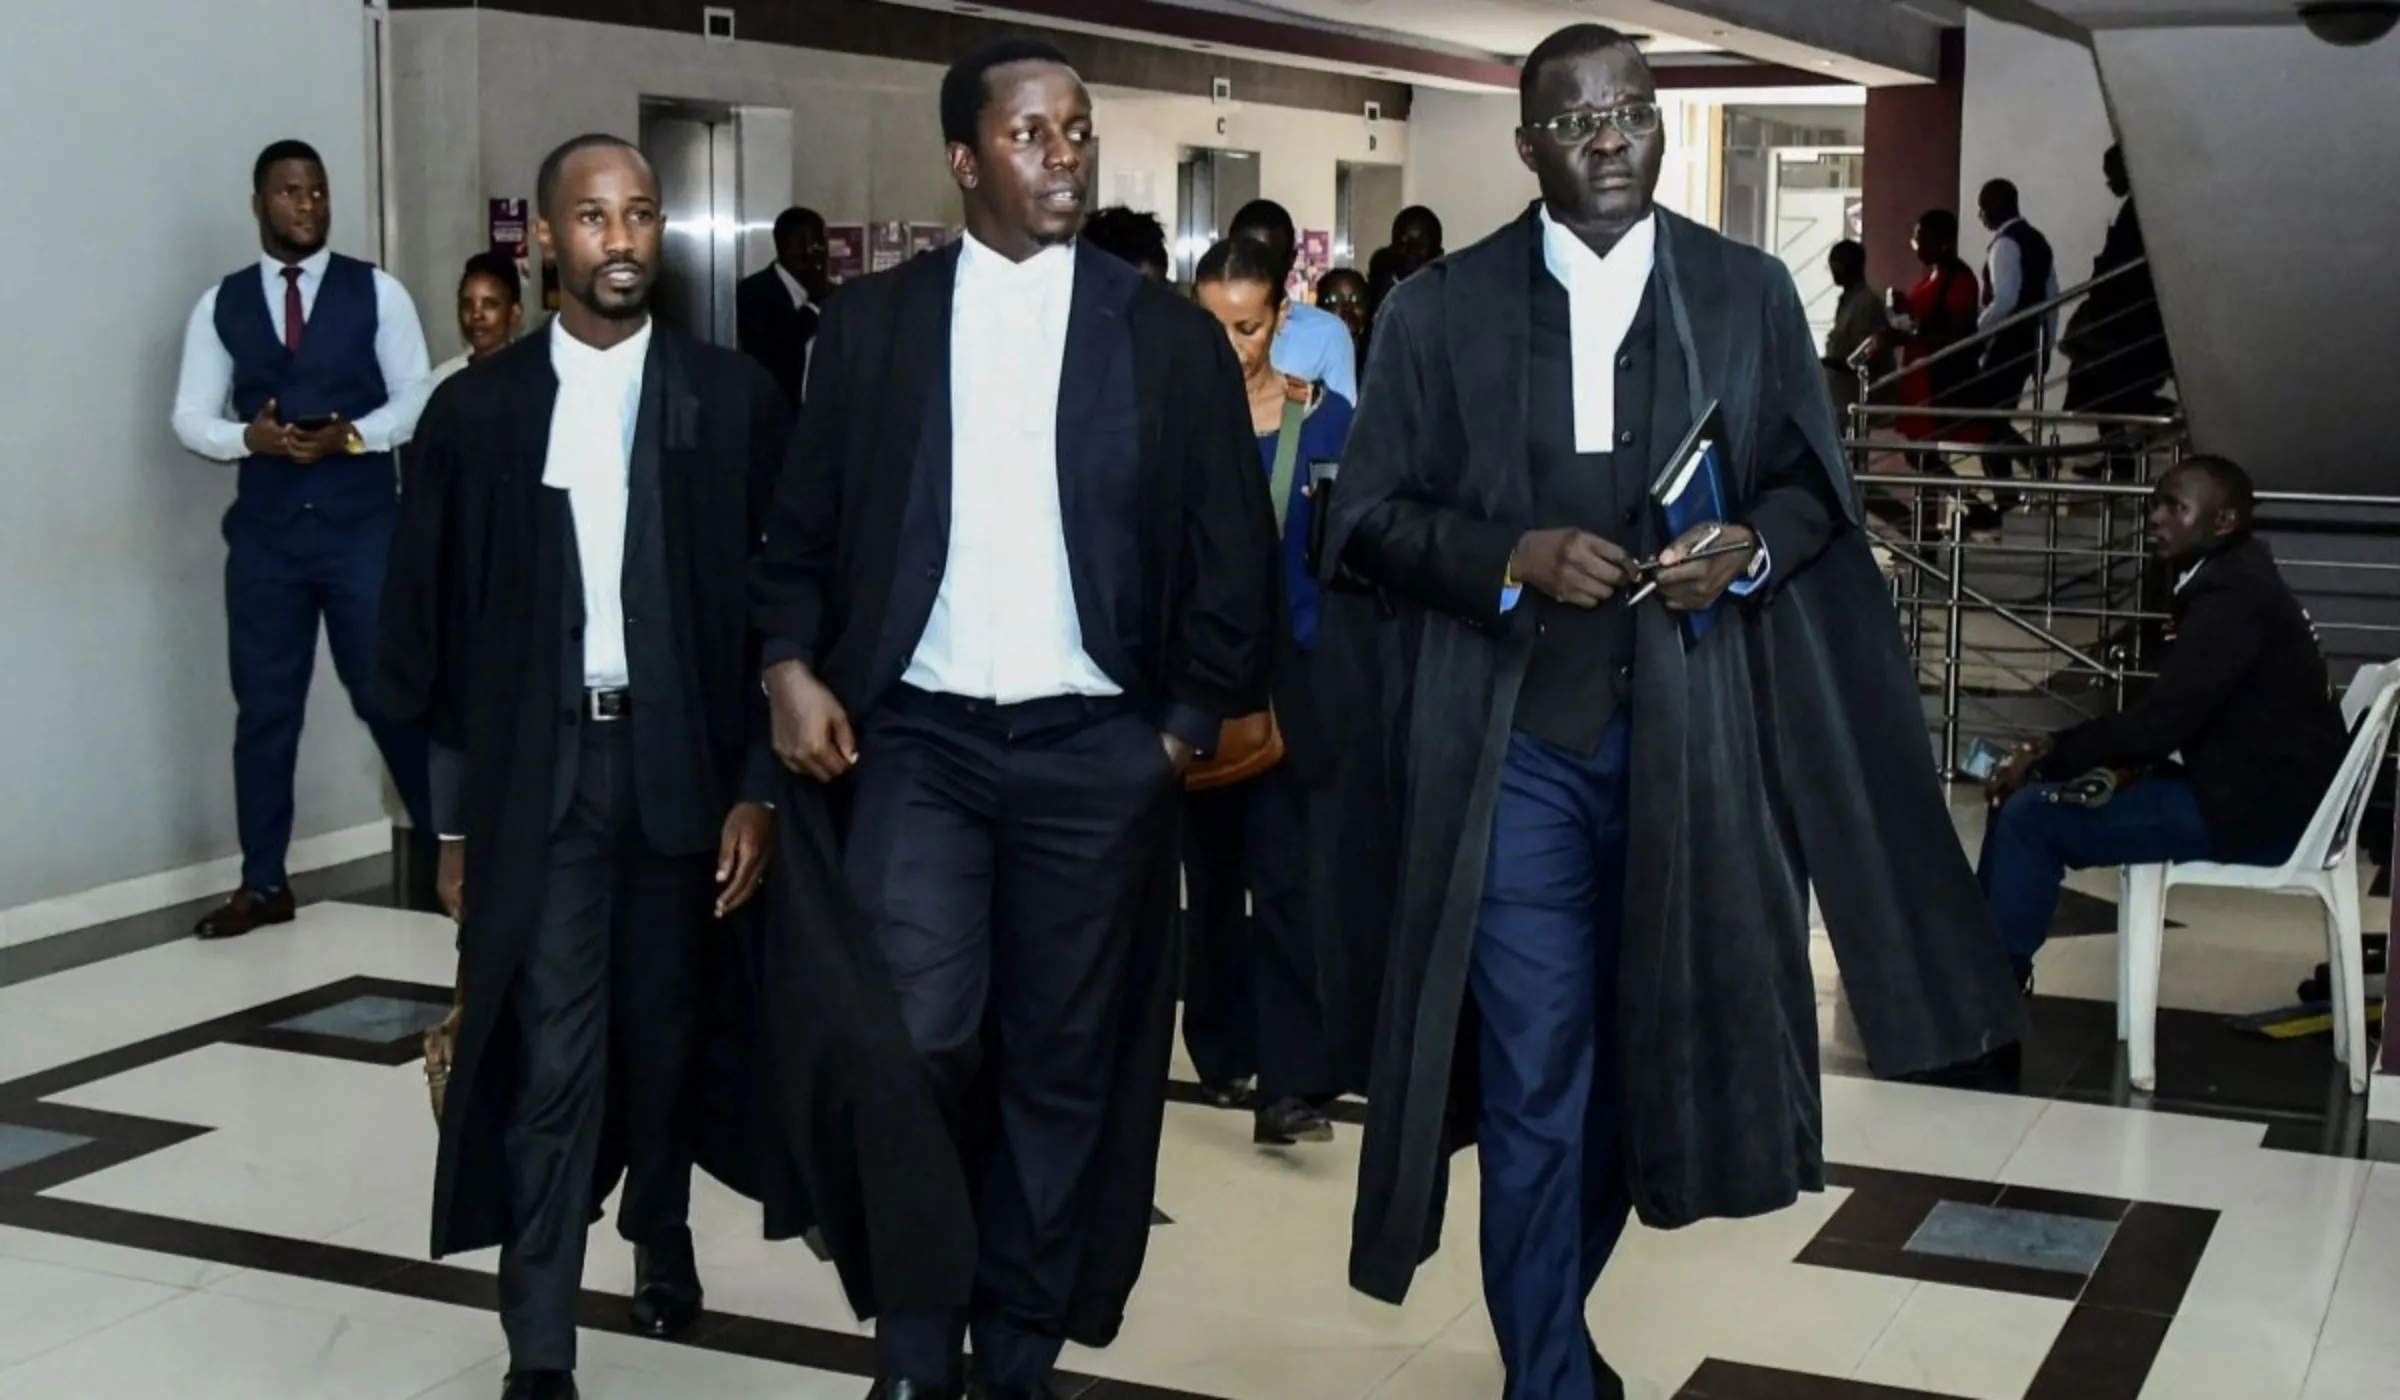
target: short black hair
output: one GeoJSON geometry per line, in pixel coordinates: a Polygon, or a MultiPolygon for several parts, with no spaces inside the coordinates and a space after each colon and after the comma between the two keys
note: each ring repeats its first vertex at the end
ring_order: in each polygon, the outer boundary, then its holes
{"type": "Polygon", "coordinates": [[[1236,237],[1223,239],[1209,248],[1199,261],[1195,274],[1195,286],[1215,282],[1258,281],[1269,287],[1269,306],[1280,306],[1287,297],[1286,270],[1276,252],[1257,240],[1236,237]]]}
{"type": "Polygon", "coordinates": [[[1394,242],[1400,241],[1402,230],[1413,224],[1427,228],[1436,243],[1441,242],[1443,237],[1442,221],[1432,209],[1423,205],[1410,205],[1394,216],[1391,227],[1391,234],[1394,242]]]}
{"type": "Polygon", "coordinates": [[[1227,227],[1229,234],[1238,234],[1245,230],[1254,229],[1278,234],[1287,242],[1297,243],[1297,227],[1292,215],[1285,207],[1274,201],[1262,198],[1250,201],[1237,212],[1227,227]]]}
{"type": "Polygon", "coordinates": [[[318,151],[308,143],[294,138],[274,142],[263,149],[255,159],[253,173],[253,192],[263,192],[269,171],[276,165],[288,160],[301,160],[316,165],[321,173],[324,169],[324,163],[318,151]]]}
{"type": "Polygon", "coordinates": [[[459,278],[462,292],[466,281],[479,276],[491,278],[503,287],[512,303],[522,304],[522,282],[515,260],[499,253],[485,251],[472,255],[466,260],[459,278]]]}
{"type": "Polygon", "coordinates": [[[1535,92],[1546,70],[1553,64],[1621,48],[1631,50],[1639,57],[1639,47],[1631,37],[1616,29],[1595,23],[1579,23],[1556,31],[1543,40],[1525,59],[1520,70],[1520,121],[1529,122],[1535,119],[1532,107],[1535,92]]]}
{"type": "Polygon", "coordinates": [[[1960,230],[1956,213],[1946,209],[1927,210],[1918,220],[1918,227],[1927,234],[1955,243],[1960,230]]]}
{"type": "Polygon", "coordinates": [[[988,75],[994,69],[1018,62],[1043,62],[1073,68],[1065,54],[1051,43],[1027,37],[1011,35],[981,46],[956,60],[946,72],[940,89],[939,106],[943,137],[946,143],[974,147],[980,119],[989,101],[988,75]]]}
{"type": "Polygon", "coordinates": [[[2020,193],[2017,186],[2008,179],[1993,179],[1985,183],[1979,192],[1978,203],[1979,210],[1987,211],[1996,215],[2013,216],[2020,212],[2020,193]]]}
{"type": "Polygon", "coordinates": [[[1362,295],[1370,290],[1369,278],[1355,267],[1331,268],[1320,276],[1316,285],[1316,291],[1320,300],[1326,295],[1328,286],[1336,282],[1355,283],[1362,295]]]}
{"type": "Polygon", "coordinates": [[[2239,521],[2246,527],[2250,522],[2256,506],[2255,484],[2247,471],[2229,458],[2211,455],[2194,455],[2169,468],[2169,475],[2179,472],[2194,472],[2207,477],[2221,494],[2225,505],[2234,511],[2239,521]]]}
{"type": "Polygon", "coordinates": [[[1079,237],[1098,249],[1136,268],[1154,266],[1164,269],[1171,265],[1165,229],[1156,215],[1120,205],[1097,210],[1086,219],[1079,237]]]}
{"type": "Polygon", "coordinates": [[[804,207],[794,206],[783,211],[774,222],[772,235],[774,244],[779,251],[805,227],[812,227],[822,233],[826,227],[825,220],[813,210],[804,207]]]}
{"type": "Polygon", "coordinates": [[[1845,238],[1834,244],[1829,252],[1829,265],[1854,269],[1859,276],[1864,277],[1867,267],[1867,251],[1862,242],[1845,238]]]}
{"type": "Polygon", "coordinates": [[[641,155],[639,148],[632,142],[616,136],[602,133],[589,133],[568,140],[551,151],[542,162],[537,175],[536,210],[543,217],[550,216],[565,164],[571,157],[583,151],[595,149],[622,149],[641,155]]]}

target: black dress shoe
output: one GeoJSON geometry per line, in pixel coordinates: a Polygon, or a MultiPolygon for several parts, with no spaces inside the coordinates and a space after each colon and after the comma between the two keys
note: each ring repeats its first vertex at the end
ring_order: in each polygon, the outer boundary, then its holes
{"type": "Polygon", "coordinates": [[[867,1400],[959,1400],[959,1388],[954,1385],[931,1386],[915,1381],[885,1378],[877,1380],[868,1394],[867,1400]]]}
{"type": "Polygon", "coordinates": [[[1223,1083],[1202,1082],[1203,1097],[1211,1107],[1229,1110],[1253,1106],[1255,1099],[1255,1082],[1247,1077],[1223,1083]]]}
{"type": "Polygon", "coordinates": [[[659,1339],[673,1338],[686,1330],[700,1317],[705,1296],[697,1273],[689,1234],[654,1245],[635,1247],[636,1282],[629,1310],[631,1325],[641,1335],[659,1339]]]}
{"type": "Polygon", "coordinates": [[[1288,1146],[1332,1141],[1335,1135],[1333,1124],[1323,1111],[1301,1099],[1293,1098],[1258,1108],[1254,1115],[1254,1144],[1262,1146],[1288,1146]]]}
{"type": "Polygon", "coordinates": [[[505,1384],[501,1400],[578,1400],[579,1394],[571,1372],[553,1370],[511,1372],[505,1384]]]}
{"type": "Polygon", "coordinates": [[[290,923],[296,919],[296,901],[289,886],[270,895],[244,890],[237,892],[224,905],[204,916],[195,926],[194,935],[201,940],[214,941],[243,936],[259,928],[290,923]]]}

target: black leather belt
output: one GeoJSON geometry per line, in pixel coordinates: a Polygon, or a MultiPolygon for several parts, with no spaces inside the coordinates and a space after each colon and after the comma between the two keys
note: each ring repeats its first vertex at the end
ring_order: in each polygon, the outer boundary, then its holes
{"type": "Polygon", "coordinates": [[[585,691],[583,712],[587,719],[596,723],[613,723],[627,718],[630,712],[630,691],[626,688],[590,688],[585,691]]]}

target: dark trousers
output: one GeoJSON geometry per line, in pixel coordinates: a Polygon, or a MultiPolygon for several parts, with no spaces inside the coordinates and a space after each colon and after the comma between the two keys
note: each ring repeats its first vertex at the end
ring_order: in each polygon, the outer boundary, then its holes
{"type": "MultiPolygon", "coordinates": [[[[2005,946],[2021,976],[2029,970],[2055,915],[2066,870],[2216,859],[2213,842],[2194,791],[2180,775],[2154,775],[2121,788],[2101,807],[2085,807],[2046,800],[2055,785],[2038,785],[2021,790],[1989,817],[1977,873],[2005,946]]],[[[2297,836],[2272,848],[2246,853],[2236,864],[2278,865],[2289,856],[2297,836]]]]}
{"type": "Polygon", "coordinates": [[[1177,780],[1156,730],[1121,702],[1062,698],[1001,707],[903,689],[869,716],[860,744],[846,874],[892,976],[906,1027],[939,1087],[964,1159],[982,1171],[978,1215],[980,1257],[972,1310],[886,1313],[878,1322],[879,1361],[885,1374],[934,1386],[953,1380],[962,1340],[971,1329],[980,1377],[997,1385],[1038,1385],[1055,1364],[1085,1238],[1086,1184],[1114,1085],[1125,964],[1139,898],[1171,824],[1177,780]],[[990,1126],[972,1111],[987,1045],[994,1054],[990,1126]]]}
{"type": "Polygon", "coordinates": [[[1316,987],[1303,790],[1285,766],[1246,782],[1186,796],[1183,817],[1183,866],[1185,883],[1183,1037],[1201,1079],[1209,1085],[1228,1085],[1257,1075],[1261,1101],[1271,1104],[1294,1098],[1323,1101],[1336,1092],[1316,987]]]}
{"type": "Polygon", "coordinates": [[[1597,1392],[1583,1307],[1624,1230],[1631,1204],[1621,1155],[1616,1000],[1628,830],[1628,725],[1622,710],[1589,758],[1519,734],[1512,736],[1503,770],[1470,966],[1471,987],[1479,1018],[1481,1237],[1485,1295],[1506,1370],[1504,1400],[1588,1400],[1597,1392]]]}
{"type": "Polygon", "coordinates": [[[225,523],[228,554],[225,577],[230,673],[238,711],[234,754],[237,819],[243,856],[243,887],[265,893],[283,888],[294,817],[295,769],[322,624],[337,675],[372,735],[418,831],[429,830],[424,742],[420,733],[382,721],[368,697],[376,661],[380,600],[395,518],[383,513],[352,522],[330,522],[311,510],[286,523],[266,524],[232,514],[225,523]]]}
{"type": "Polygon", "coordinates": [[[515,1370],[573,1369],[576,1355],[575,1321],[603,1133],[613,1114],[627,1174],[617,1222],[623,1237],[638,1244],[679,1243],[686,1237],[693,1152],[685,1084],[693,1052],[697,946],[714,885],[711,856],[659,856],[644,843],[635,797],[630,724],[585,723],[573,802],[550,841],[543,910],[510,993],[521,1073],[505,1141],[513,1233],[502,1249],[499,1274],[502,1318],[515,1370]]]}
{"type": "MultiPolygon", "coordinates": [[[[1965,407],[2018,411],[2042,361],[2039,339],[2005,335],[1987,344],[1973,378],[1963,385],[1956,402],[1965,407]]],[[[2039,461],[2015,452],[1991,454],[1986,463],[1987,475],[1995,478],[2008,476],[2031,477],[2047,475],[2039,461]]],[[[1980,430],[1985,440],[1998,446],[2022,449],[2030,442],[2012,419],[1984,419],[1967,426],[1980,430]]]]}

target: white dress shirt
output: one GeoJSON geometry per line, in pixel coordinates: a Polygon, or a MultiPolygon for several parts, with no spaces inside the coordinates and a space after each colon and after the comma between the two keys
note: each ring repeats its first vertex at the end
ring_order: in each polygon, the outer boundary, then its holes
{"type": "Polygon", "coordinates": [[[1063,527],[1058,480],[1058,404],[1077,253],[1073,245],[1050,248],[1018,264],[967,237],[959,257],[951,317],[951,517],[946,568],[930,618],[903,680],[918,689],[1008,704],[1068,694],[1099,696],[1121,693],[1084,649],[1063,527]]]}
{"type": "Polygon", "coordinates": [[[573,338],[559,321],[552,324],[550,355],[559,386],[550,427],[542,484],[567,492],[575,531],[584,601],[583,645],[585,686],[614,689],[630,683],[622,595],[630,464],[652,327],[648,322],[633,336],[611,349],[597,349],[573,338]]]}
{"type": "Polygon", "coordinates": [[[1572,364],[1591,371],[1573,374],[1573,407],[1576,450],[1580,453],[1614,452],[1616,445],[1616,375],[1611,367],[1635,321],[1655,265],[1657,216],[1651,214],[1628,230],[1605,258],[1572,232],[1553,220],[1546,206],[1540,212],[1545,265],[1569,297],[1572,364]]]}
{"type": "MultiPolygon", "coordinates": [[[[187,322],[180,375],[171,420],[176,436],[190,452],[213,460],[232,462],[250,455],[243,439],[248,423],[231,417],[230,398],[236,365],[216,331],[215,318],[220,286],[213,286],[202,295],[187,322]]],[[[387,403],[352,424],[369,452],[389,452],[409,439],[432,386],[429,355],[419,319],[406,289],[380,268],[372,270],[377,300],[376,358],[386,387],[387,403]]],[[[277,340],[284,339],[285,264],[269,256],[258,262],[260,287],[277,340]]],[[[298,283],[304,316],[312,313],[332,254],[323,249],[300,263],[298,283]]]]}
{"type": "MultiPolygon", "coordinates": [[[[812,302],[806,287],[778,260],[770,265],[784,285],[792,300],[795,311],[808,309],[812,302]]],[[[813,332],[803,350],[802,382],[804,390],[813,366],[813,356],[816,340],[813,332]]]]}
{"type": "MultiPolygon", "coordinates": [[[[1987,250],[1987,274],[1992,295],[1978,318],[1978,330],[1987,332],[2002,321],[2038,303],[2054,300],[2061,294],[2054,259],[2044,287],[2024,288],[2023,261],[2019,243],[2005,235],[2024,220],[2010,219],[1995,232],[1987,250]]],[[[2058,313],[2055,307],[2042,318],[2045,345],[2056,343],[2058,331],[2058,313]]]]}

